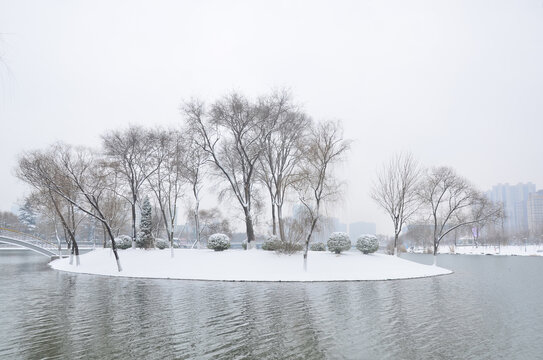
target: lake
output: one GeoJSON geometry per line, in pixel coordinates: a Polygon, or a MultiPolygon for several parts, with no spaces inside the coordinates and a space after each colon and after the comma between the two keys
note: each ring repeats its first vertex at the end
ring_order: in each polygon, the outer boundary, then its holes
{"type": "MultiPolygon", "coordinates": [[[[451,275],[414,280],[320,283],[246,283],[114,278],[56,272],[47,266],[48,259],[27,251],[0,251],[0,304],[2,311],[0,326],[0,359],[107,359],[111,358],[132,359],[476,359],[534,359],[543,357],[543,257],[512,257],[443,255],[438,257],[438,265],[456,271],[451,275]]],[[[430,264],[432,256],[420,254],[403,254],[404,258],[430,264]]]]}

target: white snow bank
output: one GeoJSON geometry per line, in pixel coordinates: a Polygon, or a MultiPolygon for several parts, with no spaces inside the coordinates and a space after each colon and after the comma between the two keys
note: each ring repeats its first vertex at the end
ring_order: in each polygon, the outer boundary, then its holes
{"type": "MultiPolygon", "coordinates": [[[[486,245],[485,246],[463,245],[457,246],[441,245],[438,250],[438,254],[478,255],[491,255],[514,256],[543,256],[543,245],[506,245],[502,246],[486,245]]],[[[418,253],[422,253],[424,252],[422,248],[417,248],[410,252],[418,253]]]]}
{"type": "Polygon", "coordinates": [[[282,255],[267,251],[257,250],[230,250],[224,251],[176,249],[173,259],[170,255],[170,251],[129,249],[118,252],[123,269],[122,273],[117,271],[113,253],[110,249],[100,249],[81,255],[81,266],[70,265],[67,258],[51,261],[50,266],[54,269],[72,272],[116,276],[152,278],[237,281],[344,281],[418,278],[438,275],[451,274],[449,270],[434,266],[425,265],[383,254],[364,255],[359,252],[349,252],[338,255],[326,252],[309,252],[308,257],[308,270],[304,273],[302,253],[291,255],[282,255]]]}

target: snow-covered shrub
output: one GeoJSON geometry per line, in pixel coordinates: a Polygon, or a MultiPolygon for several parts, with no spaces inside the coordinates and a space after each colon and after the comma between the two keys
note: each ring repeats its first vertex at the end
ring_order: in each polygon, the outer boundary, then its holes
{"type": "Polygon", "coordinates": [[[247,250],[247,240],[245,240],[241,243],[241,247],[242,245],[243,250],[247,250]]]}
{"type": "Polygon", "coordinates": [[[273,251],[278,250],[278,249],[280,246],[280,242],[277,236],[275,235],[270,235],[262,244],[262,249],[268,251],[273,251]]]}
{"type": "Polygon", "coordinates": [[[266,241],[262,243],[262,250],[270,251],[274,251],[278,249],[279,245],[279,242],[277,241],[266,241]]]}
{"type": "Polygon", "coordinates": [[[281,253],[290,254],[303,250],[303,245],[300,243],[289,241],[279,241],[279,245],[277,249],[275,250],[281,253]]]}
{"type": "Polygon", "coordinates": [[[120,237],[115,238],[115,242],[118,249],[127,249],[131,247],[132,245],[132,239],[130,236],[124,235],[118,236],[120,237]]]}
{"type": "Polygon", "coordinates": [[[366,235],[361,235],[358,239],[356,244],[356,248],[360,251],[365,254],[373,253],[377,251],[379,248],[379,242],[376,236],[375,235],[365,234],[366,235]]]}
{"type": "Polygon", "coordinates": [[[209,236],[208,240],[207,247],[216,251],[222,251],[228,249],[230,246],[230,240],[228,236],[224,234],[218,233],[209,236]]]}
{"type": "Polygon", "coordinates": [[[315,243],[310,246],[310,250],[313,251],[326,251],[326,246],[325,244],[321,242],[316,242],[318,243],[315,243]]]}
{"type": "Polygon", "coordinates": [[[155,238],[155,247],[159,249],[162,249],[169,248],[170,243],[169,242],[168,240],[159,238],[155,238]]]}
{"type": "MultiPolygon", "coordinates": [[[[115,238],[115,242],[117,249],[126,249],[131,247],[132,243],[132,238],[129,236],[125,235],[121,235],[121,236],[115,238]]],[[[108,240],[106,244],[106,248],[111,248],[111,240],[108,240]]]]}
{"type": "Polygon", "coordinates": [[[333,232],[330,236],[327,242],[327,246],[330,251],[338,254],[351,248],[351,242],[348,234],[344,232],[333,232]]]}
{"type": "Polygon", "coordinates": [[[280,253],[291,254],[303,250],[303,245],[297,242],[289,241],[281,241],[278,236],[274,235],[270,235],[266,241],[262,245],[262,250],[272,251],[276,251],[280,253]]]}

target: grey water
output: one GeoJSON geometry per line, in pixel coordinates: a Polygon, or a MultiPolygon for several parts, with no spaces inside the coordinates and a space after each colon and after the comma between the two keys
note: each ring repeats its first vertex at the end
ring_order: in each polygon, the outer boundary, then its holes
{"type": "MultiPolygon", "coordinates": [[[[305,359],[535,359],[543,357],[543,257],[439,256],[438,265],[454,270],[454,274],[432,278],[394,281],[308,283],[245,283],[113,278],[57,272],[47,266],[47,258],[25,251],[0,251],[0,359],[305,359]]],[[[432,263],[429,255],[402,255],[414,261],[432,263]]]]}

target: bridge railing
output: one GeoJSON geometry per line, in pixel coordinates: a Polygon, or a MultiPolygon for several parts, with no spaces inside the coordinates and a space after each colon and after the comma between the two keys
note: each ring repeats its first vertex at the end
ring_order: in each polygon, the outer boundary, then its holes
{"type": "Polygon", "coordinates": [[[4,236],[10,238],[23,241],[42,248],[50,250],[58,250],[58,244],[53,243],[49,241],[41,239],[32,235],[14,230],[4,228],[0,228],[0,236],[4,236]]]}

